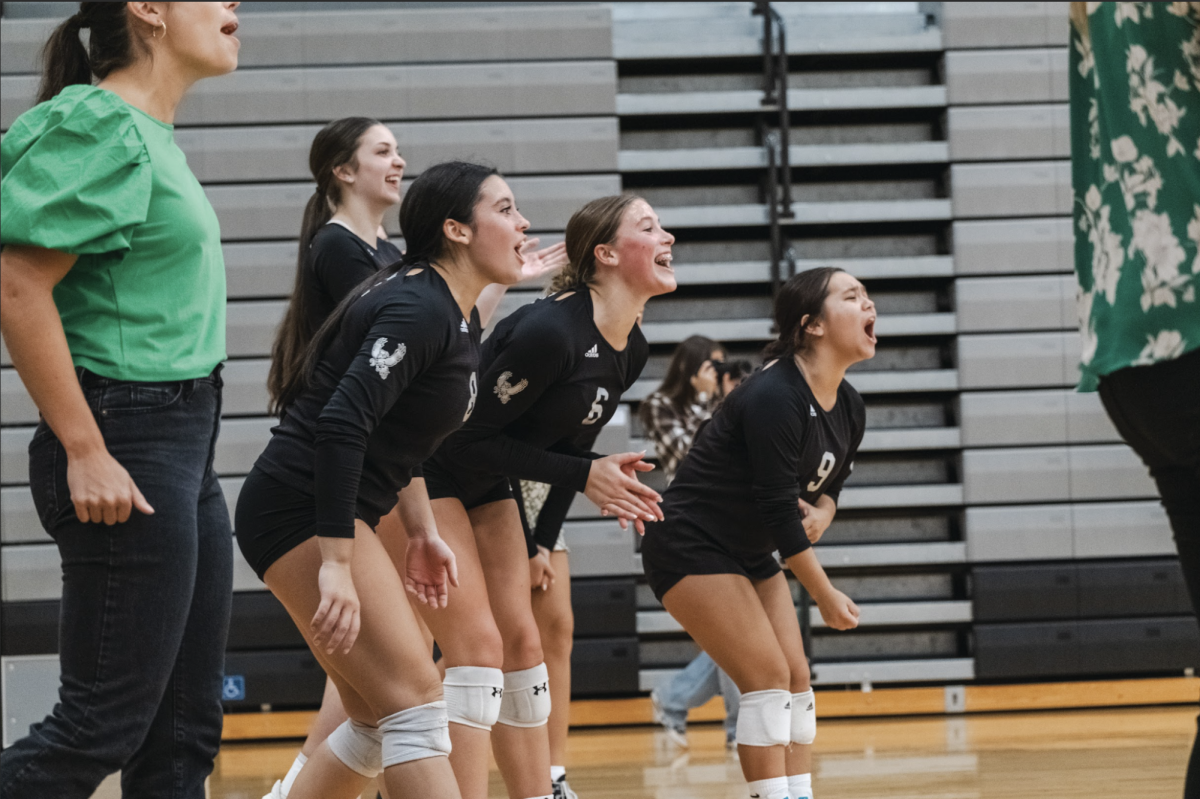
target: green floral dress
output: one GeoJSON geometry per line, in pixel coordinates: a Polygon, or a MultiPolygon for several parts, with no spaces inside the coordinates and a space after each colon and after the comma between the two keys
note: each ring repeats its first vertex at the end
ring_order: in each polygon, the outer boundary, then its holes
{"type": "Polygon", "coordinates": [[[1086,3],[1086,26],[1074,18],[1071,30],[1070,99],[1075,231],[1075,267],[1079,285],[1078,308],[1082,340],[1080,391],[1095,391],[1100,378],[1119,369],[1174,359],[1200,346],[1200,304],[1197,299],[1200,276],[1200,3],[1108,3],[1086,3]]]}

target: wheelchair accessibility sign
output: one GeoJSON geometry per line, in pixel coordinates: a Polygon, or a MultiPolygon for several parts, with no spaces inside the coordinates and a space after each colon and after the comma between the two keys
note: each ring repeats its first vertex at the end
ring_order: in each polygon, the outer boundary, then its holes
{"type": "Polygon", "coordinates": [[[236,701],[245,700],[246,696],[245,683],[245,678],[241,675],[228,675],[223,678],[222,695],[222,699],[226,701],[236,701]]]}

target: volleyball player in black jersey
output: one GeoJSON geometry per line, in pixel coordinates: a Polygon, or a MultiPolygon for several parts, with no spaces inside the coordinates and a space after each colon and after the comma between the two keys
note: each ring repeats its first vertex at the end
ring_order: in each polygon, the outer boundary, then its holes
{"type": "Polygon", "coordinates": [[[454,556],[436,532],[429,507],[419,491],[420,465],[444,438],[470,416],[476,402],[479,326],[473,304],[486,284],[516,282],[521,272],[520,250],[528,224],[521,216],[506,184],[492,169],[454,161],[428,169],[411,187],[400,211],[409,251],[403,260],[374,276],[341,303],[314,338],[304,368],[284,382],[285,395],[294,396],[239,495],[235,525],[242,554],[288,610],[337,689],[350,716],[313,754],[292,787],[292,798],[357,796],[367,780],[381,772],[392,799],[433,795],[457,797],[457,787],[448,762],[449,738],[440,681],[404,592],[406,587],[426,598],[440,594],[456,579],[454,556]],[[404,583],[371,529],[396,503],[396,493],[416,477],[400,512],[409,532],[404,583]]]}
{"type": "Polygon", "coordinates": [[[833,587],[810,546],[831,522],[843,482],[847,479],[866,426],[863,399],[843,378],[848,367],[875,355],[875,308],[861,283],[843,270],[827,267],[801,272],[783,285],[774,303],[779,339],[766,349],[767,364],[735,390],[700,431],[663,498],[664,522],[647,524],[641,555],[649,585],[667,610],[730,677],[742,692],[736,738],[743,771],[753,797],[764,799],[811,799],[811,744],[815,734],[815,707],[799,625],[788,586],[772,553],[776,550],[814,599],[828,626],[842,631],[857,626],[858,609],[847,596],[833,587]]]}
{"type": "Polygon", "coordinates": [[[577,445],[580,437],[605,424],[646,361],[648,347],[636,320],[647,299],[676,288],[669,257],[674,237],[662,229],[652,208],[641,198],[622,196],[594,200],[571,217],[565,234],[570,264],[558,285],[566,289],[518,310],[498,324],[481,353],[478,407],[468,425],[447,440],[424,469],[439,532],[456,552],[460,578],[446,609],[420,608],[447,661],[446,688],[454,747],[452,761],[464,797],[486,797],[489,736],[510,796],[519,799],[550,795],[548,739],[545,728],[549,707],[547,676],[531,604],[529,559],[538,551],[527,544],[508,477],[526,478],[580,490],[605,511],[627,518],[658,519],[656,492],[638,482],[633,472],[651,469],[636,452],[598,458],[577,445]]]}
{"type": "MultiPolygon", "coordinates": [[[[400,187],[406,165],[390,129],[373,118],[349,117],[330,122],[315,135],[309,154],[309,165],[317,186],[306,206],[301,226],[296,277],[287,312],[274,340],[268,384],[272,412],[281,414],[294,398],[281,396],[285,378],[302,370],[304,356],[317,330],[351,290],[383,268],[401,259],[401,253],[386,237],[383,225],[385,215],[400,201],[400,187]]],[[[293,780],[317,746],[347,718],[332,682],[328,680],[320,711],[288,774],[273,787],[268,799],[286,799],[293,780]]],[[[537,251],[538,239],[531,238],[523,246],[522,280],[538,277],[548,271],[560,269],[566,262],[563,242],[537,251]]],[[[503,284],[491,284],[482,291],[476,305],[483,326],[508,287],[503,284]]],[[[381,519],[382,526],[400,525],[397,510],[381,519]]],[[[402,571],[404,550],[389,553],[402,571]]]]}

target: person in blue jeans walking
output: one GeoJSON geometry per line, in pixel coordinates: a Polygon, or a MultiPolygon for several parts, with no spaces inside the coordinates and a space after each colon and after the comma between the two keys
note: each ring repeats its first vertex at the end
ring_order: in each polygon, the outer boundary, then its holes
{"type": "MultiPolygon", "coordinates": [[[[673,354],[662,385],[642,402],[639,413],[646,435],[654,442],[660,465],[669,484],[702,423],[709,419],[718,401],[741,382],[753,367],[747,362],[725,363],[725,351],[719,343],[703,336],[695,335],[680,343],[673,354]]],[[[688,710],[704,705],[718,694],[723,697],[726,714],[724,723],[727,745],[733,742],[737,724],[739,692],[732,680],[703,651],[665,685],[650,692],[655,721],[663,726],[669,740],[683,748],[689,746],[686,731],[688,710]]]]}
{"type": "Polygon", "coordinates": [[[201,799],[221,741],[221,686],[232,589],[232,534],[227,507],[212,464],[221,408],[220,364],[225,358],[225,275],[217,217],[174,139],[175,109],[193,82],[235,70],[238,60],[236,3],[84,3],[54,31],[45,50],[45,69],[37,105],[14,120],[0,147],[0,294],[3,298],[2,331],[14,365],[42,416],[29,448],[29,476],[35,507],[62,560],[59,701],[49,716],[0,755],[0,795],[16,799],[86,799],[111,772],[120,771],[123,796],[201,799]]]}

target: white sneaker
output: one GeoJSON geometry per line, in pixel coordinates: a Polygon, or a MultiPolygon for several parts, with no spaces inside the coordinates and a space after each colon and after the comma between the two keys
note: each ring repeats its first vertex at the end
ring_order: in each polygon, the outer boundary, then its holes
{"type": "Polygon", "coordinates": [[[287,799],[283,792],[282,781],[277,780],[268,794],[263,797],[263,799],[287,799]]]}
{"type": "Polygon", "coordinates": [[[570,787],[565,775],[552,783],[553,793],[553,799],[578,799],[577,795],[570,787]]]}
{"type": "Polygon", "coordinates": [[[687,749],[689,745],[685,726],[678,726],[672,723],[664,712],[656,691],[652,691],[650,697],[652,704],[653,719],[657,724],[661,725],[669,741],[681,748],[687,749]]]}

